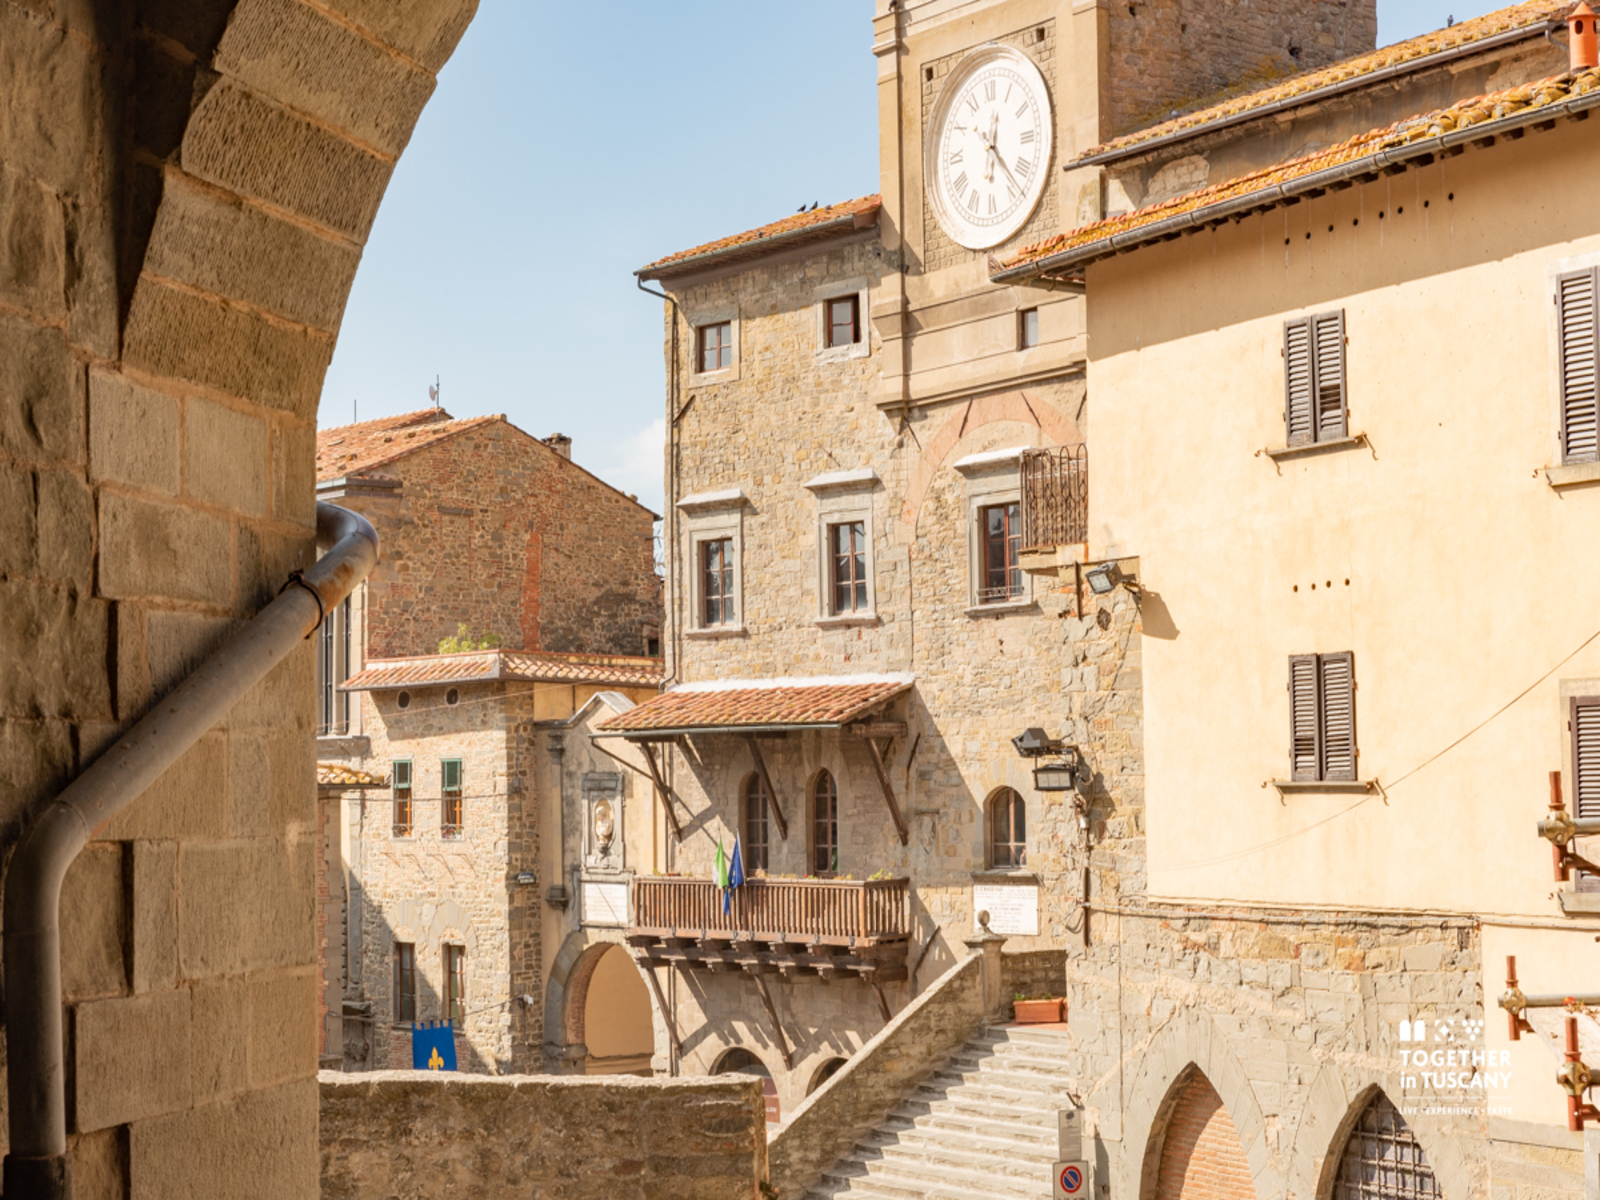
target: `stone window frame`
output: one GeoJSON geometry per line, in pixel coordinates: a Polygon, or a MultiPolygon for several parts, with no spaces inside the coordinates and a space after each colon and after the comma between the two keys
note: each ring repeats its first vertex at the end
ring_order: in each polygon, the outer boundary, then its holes
{"type": "Polygon", "coordinates": [[[952,465],[966,478],[965,524],[968,553],[968,593],[965,611],[968,616],[980,617],[1029,611],[1036,607],[1032,575],[1022,571],[1022,594],[1013,599],[983,603],[979,599],[984,571],[982,531],[980,527],[983,509],[997,505],[1021,502],[1020,458],[1023,452],[1031,447],[1019,446],[965,456],[952,465]]]}
{"type": "Polygon", "coordinates": [[[391,1006],[396,1022],[418,1020],[418,1002],[416,942],[396,938],[392,944],[393,981],[392,985],[391,1006]],[[410,1003],[410,1012],[407,1016],[401,1000],[406,996],[401,987],[408,970],[403,964],[407,957],[404,951],[409,951],[410,1003]]]}
{"type": "Polygon", "coordinates": [[[684,637],[700,639],[745,636],[743,570],[744,561],[743,518],[747,499],[742,489],[736,487],[720,491],[694,494],[680,499],[676,507],[684,514],[685,537],[687,541],[689,616],[684,633],[684,637]],[[733,586],[734,618],[732,622],[713,626],[704,625],[703,584],[700,565],[702,544],[725,538],[730,539],[733,562],[733,586]]]}
{"type": "Polygon", "coordinates": [[[445,757],[440,759],[440,840],[460,840],[464,837],[465,825],[464,780],[464,760],[460,757],[445,757]],[[460,819],[454,823],[446,821],[452,796],[448,795],[449,788],[446,782],[448,775],[447,766],[453,763],[456,767],[456,782],[454,799],[456,804],[456,814],[460,819]]]}
{"type": "Polygon", "coordinates": [[[984,848],[983,861],[987,872],[1020,872],[1028,870],[1030,836],[1034,822],[1028,811],[1027,798],[1023,791],[1008,784],[1001,784],[993,789],[984,801],[984,848]],[[1014,837],[1005,844],[1020,848],[1020,862],[997,863],[995,851],[998,845],[996,833],[996,817],[1001,797],[1015,797],[1021,805],[1023,813],[1023,837],[1019,843],[1014,837]]]}
{"type": "Polygon", "coordinates": [[[820,627],[875,625],[881,621],[877,611],[874,494],[882,482],[874,469],[868,467],[855,470],[832,472],[815,477],[804,485],[816,497],[817,605],[814,623],[820,627]],[[831,526],[860,521],[864,526],[866,557],[867,604],[864,610],[838,614],[832,613],[832,554],[829,533],[831,526]]]}
{"type": "Polygon", "coordinates": [[[690,386],[698,386],[735,382],[740,380],[742,357],[741,321],[737,306],[732,303],[685,310],[684,316],[690,327],[690,386]],[[712,371],[700,371],[700,331],[705,327],[725,322],[729,324],[732,349],[730,366],[712,371]]]}
{"type": "Polygon", "coordinates": [[[821,363],[837,363],[871,356],[871,325],[868,317],[870,282],[864,277],[855,277],[843,280],[836,280],[817,288],[813,294],[815,359],[821,363]],[[828,346],[828,303],[852,295],[856,297],[859,338],[856,342],[835,346],[828,346]]]}
{"type": "Polygon", "coordinates": [[[468,1009],[468,976],[467,947],[464,942],[453,940],[443,940],[441,944],[442,974],[443,991],[440,1018],[454,1022],[456,1018],[455,1007],[460,1006],[462,1024],[456,1027],[464,1029],[464,1022],[468,1009]],[[455,963],[459,963],[459,971],[452,970],[455,963]],[[456,996],[456,986],[459,982],[460,995],[456,996]]]}
{"type": "Polygon", "coordinates": [[[1600,462],[1566,463],[1563,441],[1564,416],[1562,399],[1560,314],[1557,302],[1558,281],[1566,275],[1600,266],[1600,251],[1547,261],[1545,269],[1548,381],[1548,408],[1551,429],[1548,464],[1542,469],[1547,485],[1556,489],[1600,481],[1600,462]]]}

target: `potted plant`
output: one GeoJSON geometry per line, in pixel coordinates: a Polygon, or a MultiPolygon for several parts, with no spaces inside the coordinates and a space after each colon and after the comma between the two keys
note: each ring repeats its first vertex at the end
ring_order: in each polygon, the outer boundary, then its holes
{"type": "Polygon", "coordinates": [[[1064,997],[1049,997],[1045,996],[1027,997],[1018,992],[1014,997],[1014,1019],[1018,1024],[1057,1023],[1064,1021],[1066,1012],[1064,997]]]}

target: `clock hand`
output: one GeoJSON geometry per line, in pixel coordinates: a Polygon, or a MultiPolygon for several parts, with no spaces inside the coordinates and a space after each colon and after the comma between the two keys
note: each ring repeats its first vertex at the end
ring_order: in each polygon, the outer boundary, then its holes
{"type": "Polygon", "coordinates": [[[985,147],[986,153],[984,176],[986,181],[993,182],[994,175],[993,170],[994,164],[998,159],[998,153],[991,139],[985,136],[980,127],[974,126],[971,131],[977,135],[985,147]]]}

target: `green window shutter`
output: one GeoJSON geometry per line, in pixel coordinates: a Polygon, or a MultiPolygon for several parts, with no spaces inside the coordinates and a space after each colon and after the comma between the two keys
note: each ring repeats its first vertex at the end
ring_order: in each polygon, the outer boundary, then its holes
{"type": "Polygon", "coordinates": [[[1597,327],[1597,300],[1600,296],[1600,272],[1594,268],[1559,276],[1556,295],[1560,363],[1561,442],[1563,462],[1592,462],[1600,458],[1600,440],[1597,436],[1597,404],[1600,400],[1600,331],[1597,327]]]}
{"type": "Polygon", "coordinates": [[[1313,363],[1311,319],[1305,318],[1286,322],[1284,328],[1284,350],[1286,381],[1286,444],[1291,447],[1311,444],[1315,439],[1313,388],[1313,363]]]}
{"type": "Polygon", "coordinates": [[[1322,718],[1322,779],[1333,781],[1354,781],[1357,777],[1354,708],[1353,655],[1350,651],[1319,656],[1319,672],[1322,718]]]}
{"type": "Polygon", "coordinates": [[[1347,437],[1344,313],[1342,311],[1324,314],[1309,319],[1313,330],[1316,425],[1315,440],[1321,442],[1347,437]]]}
{"type": "Polygon", "coordinates": [[[1316,655],[1296,655],[1290,657],[1289,687],[1291,718],[1291,779],[1295,781],[1316,781],[1319,777],[1320,751],[1320,729],[1317,660],[1316,655]]]}

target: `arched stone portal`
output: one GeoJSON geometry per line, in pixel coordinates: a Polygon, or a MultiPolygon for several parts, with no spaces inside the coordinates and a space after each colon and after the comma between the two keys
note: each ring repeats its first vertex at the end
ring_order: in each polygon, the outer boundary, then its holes
{"type": "MultiPolygon", "coordinates": [[[[315,423],[319,394],[361,251],[394,166],[445,62],[474,14],[477,0],[37,0],[0,6],[0,47],[8,104],[0,123],[0,593],[0,659],[8,666],[0,713],[0,853],[38,809],[236,625],[253,614],[313,552],[315,423]]],[[[222,1102],[199,1087],[150,1104],[141,1072],[121,1070],[153,1042],[185,1046],[193,1079],[231,1079],[242,1038],[269,1037],[268,1028],[210,1028],[200,1002],[264,1014],[304,1011],[294,1028],[316,1029],[313,838],[315,819],[313,649],[307,642],[79,856],[62,897],[67,945],[99,947],[88,967],[68,963],[66,1000],[76,1043],[74,1156],[114,1174],[109,1191],[237,1194],[243,1163],[255,1195],[313,1195],[317,1191],[315,1042],[291,1048],[222,1102]],[[197,1140],[222,1151],[194,1155],[197,1140]]]]}
{"type": "Polygon", "coordinates": [[[1161,1148],[1153,1195],[1160,1200],[1255,1200],[1255,1189],[1237,1130],[1225,1104],[1203,1072],[1193,1068],[1174,1085],[1174,1096],[1161,1133],[1161,1148]]]}
{"type": "MultiPolygon", "coordinates": [[[[547,981],[544,1008],[544,1063],[546,1072],[564,1074],[589,1074],[591,1053],[587,1040],[590,1005],[590,986],[605,959],[614,954],[626,954],[640,987],[646,994],[652,1060],[659,1060],[669,1041],[665,1018],[638,972],[642,970],[627,952],[620,930],[599,928],[578,930],[569,935],[556,955],[547,981]]],[[[626,1004],[620,1014],[640,1016],[636,1004],[626,1004]]]]}

